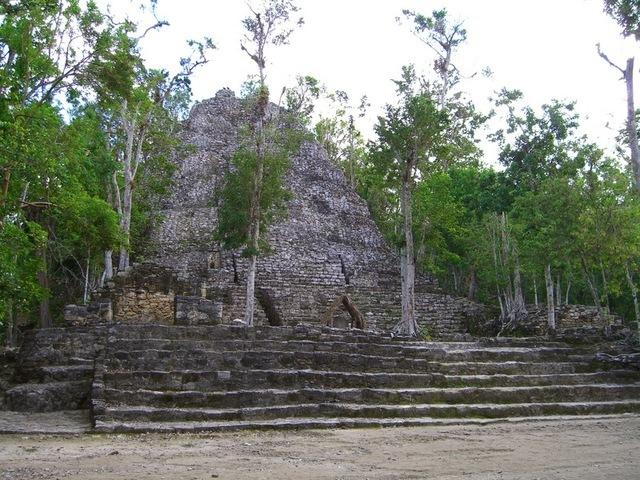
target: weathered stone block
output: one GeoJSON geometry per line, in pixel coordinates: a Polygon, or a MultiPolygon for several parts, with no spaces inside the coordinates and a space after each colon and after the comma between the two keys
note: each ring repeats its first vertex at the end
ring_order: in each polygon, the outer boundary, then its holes
{"type": "Polygon", "coordinates": [[[92,302],[87,305],[67,305],[65,308],[63,313],[65,321],[68,325],[79,326],[83,326],[101,323],[107,323],[113,320],[112,302],[108,301],[96,301],[92,302]]]}
{"type": "Polygon", "coordinates": [[[221,323],[222,318],[223,306],[222,302],[216,302],[200,297],[176,296],[175,301],[175,323],[178,325],[213,325],[221,323]]]}

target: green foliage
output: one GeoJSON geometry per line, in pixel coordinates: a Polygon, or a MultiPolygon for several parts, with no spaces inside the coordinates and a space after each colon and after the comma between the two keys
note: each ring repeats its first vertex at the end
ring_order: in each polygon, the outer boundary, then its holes
{"type": "Polygon", "coordinates": [[[622,27],[623,35],[625,36],[634,36],[636,40],[640,40],[640,5],[637,0],[604,0],[604,10],[609,15],[622,27]]]}
{"type": "Polygon", "coordinates": [[[36,253],[38,249],[42,249],[46,242],[46,232],[36,223],[17,218],[12,221],[6,221],[0,225],[0,329],[4,330],[10,311],[29,311],[46,293],[40,287],[37,281],[37,273],[41,266],[41,262],[36,253]]]}
{"type": "Polygon", "coordinates": [[[296,76],[296,86],[284,90],[285,101],[286,109],[300,119],[301,124],[306,126],[310,123],[312,114],[315,106],[314,103],[320,96],[323,91],[323,87],[315,77],[308,76],[296,76]]]}
{"type": "Polygon", "coordinates": [[[461,201],[454,196],[453,181],[450,175],[446,172],[438,172],[420,181],[416,188],[413,199],[414,203],[413,210],[414,230],[416,234],[416,242],[419,248],[418,260],[422,268],[438,275],[448,272],[448,267],[452,265],[458,266],[462,264],[465,241],[470,234],[468,225],[465,221],[466,211],[461,201]]]}
{"type": "MultiPolygon", "coordinates": [[[[259,75],[244,87],[243,102],[257,120],[245,131],[217,197],[220,203],[218,240],[229,249],[242,249],[245,255],[264,253],[269,225],[285,214],[290,194],[283,183],[291,155],[306,137],[302,127],[310,127],[316,101],[325,96],[333,111],[311,127],[315,137],[365,200],[384,235],[394,246],[403,247],[399,194],[404,181],[413,195],[411,208],[417,264],[439,276],[441,285],[461,295],[477,279],[479,299],[495,303],[497,287],[504,288],[512,272],[496,271],[493,258],[498,222],[508,225],[510,255],[517,255],[528,302],[533,301],[534,284],[542,291],[542,271],[550,263],[564,300],[599,303],[629,317],[633,312],[626,271],[636,280],[640,271],[640,200],[631,188],[628,172],[578,133],[579,121],[572,103],[552,101],[538,109],[520,105],[522,92],[503,89],[495,101],[497,110],[504,113],[503,127],[490,136],[498,146],[502,170],[483,167],[475,133],[486,119],[456,88],[461,77],[451,58],[468,36],[462,25],[452,22],[445,9],[426,15],[404,10],[412,33],[435,52],[434,80],[418,76],[411,65],[402,69],[397,103],[386,107],[375,128],[377,140],[368,145],[354,123],[367,106],[366,97],[356,106],[344,91],[329,92],[312,76],[297,76],[296,85],[283,93],[285,107],[273,122],[267,114],[269,95],[264,76],[266,46],[287,44],[299,9],[289,0],[270,0],[243,22],[248,31],[242,47],[258,68],[259,75]],[[251,250],[248,241],[252,213],[261,223],[258,251],[251,250]],[[251,195],[260,202],[252,212],[251,195]]],[[[190,76],[214,46],[210,39],[188,42],[190,53],[179,61],[177,73],[147,67],[140,54],[138,25],[104,16],[92,1],[65,0],[0,1],[0,325],[10,317],[31,318],[41,300],[50,296],[56,309],[65,302],[78,300],[86,279],[94,287],[102,267],[102,252],[126,243],[137,259],[149,255],[149,229],[159,221],[160,200],[167,193],[173,171],[172,155],[185,152],[176,134],[188,110],[191,93],[190,76]],[[140,152],[133,179],[129,178],[133,201],[129,236],[122,233],[114,207],[127,179],[121,161],[128,147],[140,152]],[[45,272],[50,289],[37,279],[45,272]],[[126,132],[135,132],[131,146],[126,132]]],[[[604,11],[620,24],[623,35],[640,40],[640,7],[635,0],[604,0],[604,11]]],[[[167,23],[160,20],[146,32],[153,32],[167,23]]],[[[512,270],[516,260],[512,257],[505,266],[512,270]]]]}
{"type": "Polygon", "coordinates": [[[511,92],[503,91],[496,103],[500,106],[506,105],[509,110],[506,120],[507,128],[496,131],[491,137],[501,148],[499,159],[506,169],[505,175],[514,198],[528,191],[536,191],[544,179],[550,176],[560,175],[569,176],[574,175],[582,166],[582,157],[577,153],[580,147],[576,132],[578,120],[573,103],[562,103],[554,100],[549,104],[543,105],[541,115],[530,107],[524,107],[520,113],[514,109],[513,98],[509,96],[511,92]]]}
{"type": "Polygon", "coordinates": [[[348,94],[340,89],[325,95],[331,106],[331,114],[320,118],[313,128],[316,141],[322,145],[327,153],[330,160],[341,168],[352,186],[358,188],[358,180],[360,176],[360,170],[364,167],[366,152],[366,146],[362,133],[355,127],[355,117],[364,117],[369,104],[366,96],[361,97],[358,106],[351,104],[348,94]]]}
{"type": "MultiPolygon", "coordinates": [[[[29,316],[40,299],[49,296],[56,314],[63,303],[77,301],[86,281],[95,288],[102,266],[103,250],[114,248],[123,239],[113,207],[115,196],[113,178],[122,187],[122,177],[118,177],[120,153],[125,146],[119,118],[124,100],[134,113],[128,117],[149,134],[141,149],[144,162],[138,167],[147,177],[138,180],[135,219],[146,221],[134,222],[134,235],[142,236],[146,223],[153,221],[150,211],[157,208],[157,196],[165,192],[171,172],[169,157],[178,145],[175,134],[188,106],[190,90],[189,77],[194,68],[205,62],[204,52],[213,46],[210,40],[188,42],[193,54],[180,61],[180,71],[172,77],[164,70],[146,69],[138,50],[137,26],[129,21],[118,22],[102,14],[93,2],[35,0],[31,2],[5,2],[0,5],[0,229],[3,240],[0,255],[0,319],[29,316]]],[[[160,21],[152,30],[165,24],[160,21]]]]}
{"type": "Polygon", "coordinates": [[[261,254],[270,250],[266,240],[269,225],[286,214],[286,202],[292,198],[284,183],[286,173],[290,166],[289,155],[297,150],[303,137],[300,132],[282,127],[270,132],[271,148],[264,154],[264,169],[262,186],[260,192],[260,219],[261,225],[259,251],[254,253],[248,245],[251,207],[250,203],[251,193],[254,186],[257,160],[257,153],[247,145],[252,135],[247,134],[245,145],[237,149],[233,157],[231,169],[225,176],[223,184],[219,192],[218,229],[215,239],[228,249],[236,249],[243,248],[243,255],[261,254]]]}
{"type": "Polygon", "coordinates": [[[80,258],[88,255],[92,260],[100,259],[104,251],[116,247],[120,239],[120,233],[117,214],[104,200],[90,195],[84,191],[74,192],[66,191],[58,199],[51,213],[55,221],[55,228],[60,236],[56,235],[56,248],[61,250],[71,257],[80,258]]]}

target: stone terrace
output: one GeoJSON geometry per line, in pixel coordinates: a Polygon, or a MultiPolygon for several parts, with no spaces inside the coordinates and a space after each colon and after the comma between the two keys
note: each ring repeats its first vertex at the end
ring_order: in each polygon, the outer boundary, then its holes
{"type": "Polygon", "coordinates": [[[6,391],[8,408],[19,410],[55,410],[90,407],[97,432],[196,431],[254,428],[291,428],[353,426],[419,425],[521,417],[540,419],[557,416],[600,415],[640,412],[640,373],[636,370],[612,369],[594,361],[593,351],[535,338],[511,339],[482,339],[472,342],[419,342],[366,332],[304,326],[247,328],[230,326],[188,327],[152,325],[118,325],[87,329],[55,329],[36,331],[27,336],[18,364],[16,380],[26,382],[6,391]]]}

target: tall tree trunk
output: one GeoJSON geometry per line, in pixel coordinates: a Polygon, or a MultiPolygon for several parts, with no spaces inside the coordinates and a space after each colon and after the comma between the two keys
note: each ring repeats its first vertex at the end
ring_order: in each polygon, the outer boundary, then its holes
{"type": "Polygon", "coordinates": [[[513,283],[511,275],[511,268],[510,264],[511,248],[509,234],[508,235],[507,219],[506,214],[503,212],[500,217],[499,223],[501,243],[501,264],[505,279],[505,285],[504,289],[505,299],[505,304],[509,320],[513,319],[515,300],[513,283]]]}
{"type": "Polygon", "coordinates": [[[458,293],[459,291],[459,280],[457,270],[455,266],[453,267],[452,268],[452,272],[454,287],[454,292],[458,293]]]}
{"type": "Polygon", "coordinates": [[[50,328],[53,323],[50,309],[49,290],[48,265],[48,261],[46,253],[46,247],[44,247],[39,250],[39,256],[43,265],[39,270],[37,275],[40,288],[46,293],[40,303],[39,311],[40,325],[41,328],[50,328]]]}
{"type": "Polygon", "coordinates": [[[257,266],[257,258],[259,245],[261,212],[260,208],[264,167],[266,140],[265,124],[269,98],[264,81],[264,74],[261,68],[260,72],[261,86],[257,107],[257,112],[256,131],[257,135],[256,148],[256,170],[253,179],[250,202],[250,215],[249,238],[248,244],[251,251],[248,263],[244,320],[245,325],[250,326],[254,326],[255,290],[255,281],[257,266]]]}
{"type": "Polygon", "coordinates": [[[631,160],[634,177],[634,183],[636,190],[640,191],[640,153],[638,144],[638,140],[636,120],[636,114],[634,100],[634,87],[633,83],[634,65],[634,58],[632,57],[627,60],[626,68],[624,72],[624,77],[626,85],[627,97],[627,134],[629,143],[631,160]]]}
{"type": "Polygon", "coordinates": [[[556,300],[556,304],[559,308],[562,304],[562,296],[561,281],[559,273],[556,278],[556,289],[555,287],[556,296],[555,294],[556,300]]]}
{"type": "Polygon", "coordinates": [[[5,310],[5,316],[6,320],[5,325],[5,345],[10,348],[14,347],[16,346],[15,329],[15,323],[13,303],[12,298],[8,298],[6,303],[5,310]]]}
{"type": "Polygon", "coordinates": [[[469,286],[467,298],[470,300],[475,300],[476,298],[478,287],[477,279],[477,275],[476,271],[474,267],[471,267],[469,282],[469,286]]]}
{"type": "Polygon", "coordinates": [[[630,289],[634,307],[634,311],[637,328],[640,337],[640,307],[638,299],[638,290],[635,284],[631,271],[627,262],[625,262],[625,272],[627,281],[630,289]]]}
{"type": "Polygon", "coordinates": [[[506,314],[506,312],[503,301],[503,298],[500,292],[499,287],[498,289],[498,301],[500,309],[500,318],[501,320],[505,318],[506,314]]]}
{"type": "Polygon", "coordinates": [[[113,278],[113,254],[112,250],[105,250],[104,253],[104,269],[100,284],[101,288],[102,287],[113,278]]]}
{"type": "Polygon", "coordinates": [[[88,253],[88,255],[86,265],[85,278],[83,294],[83,304],[87,304],[89,293],[89,287],[90,265],[90,254],[91,250],[89,248],[88,253]]]}
{"type": "Polygon", "coordinates": [[[122,213],[120,221],[120,225],[124,238],[123,243],[121,244],[118,267],[118,271],[124,271],[129,265],[130,261],[129,256],[131,219],[132,205],[132,198],[133,194],[132,187],[133,182],[130,175],[125,175],[125,182],[122,205],[122,213]]]}
{"type": "MultiPolygon", "coordinates": [[[[11,173],[11,169],[9,165],[6,165],[3,170],[3,174],[2,185],[0,189],[0,209],[4,208],[6,201],[8,197],[8,192],[10,183],[11,173]]],[[[2,220],[0,218],[0,223],[2,220]]]]}
{"type": "Polygon", "coordinates": [[[569,278],[566,291],[565,300],[565,305],[568,305],[569,303],[569,295],[571,287],[571,279],[569,278]]]}
{"type": "Polygon", "coordinates": [[[514,312],[516,318],[527,314],[526,305],[522,288],[521,272],[519,259],[516,253],[515,265],[514,270],[514,312]]]}
{"type": "Polygon", "coordinates": [[[586,261],[582,256],[581,261],[584,275],[586,280],[595,306],[596,306],[599,317],[602,315],[602,310],[599,291],[594,279],[588,269],[586,261]]]}
{"type": "Polygon", "coordinates": [[[549,330],[554,331],[556,328],[555,307],[554,296],[554,289],[553,280],[551,272],[551,265],[548,263],[545,267],[545,277],[547,300],[547,318],[548,326],[549,330]]]}
{"type": "Polygon", "coordinates": [[[601,274],[603,283],[603,290],[605,297],[605,305],[606,313],[609,314],[610,312],[610,305],[608,291],[608,283],[604,267],[602,261],[600,263],[601,274]]]}
{"type": "MultiPolygon", "coordinates": [[[[130,240],[131,218],[134,187],[138,169],[143,160],[143,147],[146,137],[151,119],[151,113],[148,113],[144,119],[138,124],[133,116],[130,116],[126,101],[122,104],[121,115],[121,119],[126,132],[126,140],[123,158],[124,190],[121,202],[118,203],[118,210],[120,213],[120,226],[125,239],[121,245],[118,269],[122,271],[129,267],[130,261],[130,240]]],[[[117,187],[115,192],[119,195],[117,187]]]]}
{"type": "Polygon", "coordinates": [[[497,250],[498,252],[497,240],[498,242],[498,230],[497,215],[494,215],[494,221],[491,226],[492,226],[490,233],[492,241],[492,250],[494,263],[494,267],[496,283],[496,291],[501,313],[500,316],[501,322],[505,317],[506,313],[505,308],[503,302],[503,296],[501,291],[500,280],[500,271],[497,250]]]}
{"type": "Polygon", "coordinates": [[[253,253],[250,255],[248,264],[246,286],[246,297],[244,319],[245,326],[254,326],[255,293],[255,280],[257,268],[257,251],[259,244],[260,221],[256,220],[251,229],[251,238],[250,247],[253,253]]]}
{"type": "Polygon", "coordinates": [[[535,276],[533,280],[534,290],[534,303],[537,308],[539,304],[537,285],[536,279],[535,276]]]}
{"type": "Polygon", "coordinates": [[[404,247],[402,251],[403,259],[405,267],[403,274],[402,311],[402,318],[399,327],[399,332],[407,335],[416,336],[418,331],[415,315],[415,266],[412,213],[412,196],[411,187],[408,180],[410,173],[412,169],[412,165],[408,165],[402,185],[401,198],[401,209],[404,222],[403,226],[404,234],[404,247]]]}
{"type": "Polygon", "coordinates": [[[599,44],[597,44],[598,54],[611,66],[620,72],[625,81],[627,98],[627,115],[626,128],[630,151],[630,160],[632,167],[634,178],[633,178],[635,189],[640,191],[640,152],[638,142],[635,102],[634,101],[634,57],[627,58],[626,67],[622,68],[610,60],[608,56],[602,51],[599,44]]]}

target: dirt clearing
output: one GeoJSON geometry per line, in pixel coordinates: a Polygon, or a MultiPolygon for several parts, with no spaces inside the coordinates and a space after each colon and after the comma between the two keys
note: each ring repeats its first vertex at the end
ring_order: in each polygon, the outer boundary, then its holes
{"type": "Polygon", "coordinates": [[[137,479],[286,479],[291,478],[314,479],[541,479],[584,480],[610,478],[618,480],[636,480],[640,478],[640,416],[631,416],[624,418],[542,422],[508,423],[486,425],[373,429],[219,433],[203,435],[102,435],[86,434],[61,436],[13,434],[0,436],[0,479],[71,479],[84,480],[137,479]]]}

